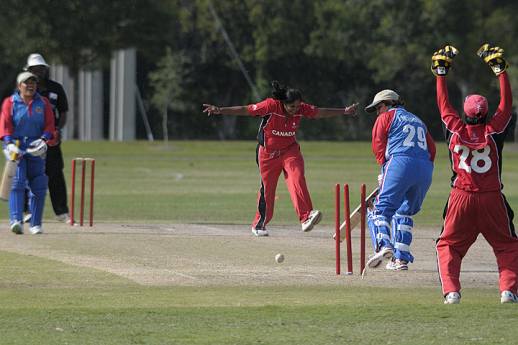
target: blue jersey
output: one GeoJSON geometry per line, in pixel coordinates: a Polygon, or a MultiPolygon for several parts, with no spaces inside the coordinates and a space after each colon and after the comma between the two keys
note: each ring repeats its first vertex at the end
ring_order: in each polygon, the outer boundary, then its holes
{"type": "Polygon", "coordinates": [[[377,207],[385,216],[391,217],[400,206],[406,209],[399,209],[401,214],[410,215],[415,214],[420,208],[426,192],[431,182],[433,167],[433,161],[435,157],[435,143],[428,132],[425,124],[415,115],[400,107],[395,107],[379,115],[373,129],[373,151],[382,167],[381,172],[383,176],[377,207]]]}
{"type": "Polygon", "coordinates": [[[47,106],[42,97],[36,93],[33,100],[29,105],[25,104],[18,93],[13,94],[12,117],[14,128],[13,138],[18,138],[27,137],[32,139],[36,139],[42,136],[45,125],[45,107],[47,106]]]}
{"type": "Polygon", "coordinates": [[[388,111],[394,113],[391,125],[389,130],[385,156],[387,160],[396,155],[401,155],[413,157],[421,159],[430,159],[430,154],[428,150],[427,139],[426,140],[427,129],[426,125],[415,115],[400,107],[397,107],[388,111]]]}
{"type": "Polygon", "coordinates": [[[16,92],[11,96],[6,98],[3,103],[0,118],[0,137],[5,143],[15,139],[24,139],[21,144],[23,149],[24,142],[30,142],[41,137],[48,139],[52,138],[52,134],[55,130],[54,121],[51,105],[47,98],[43,97],[36,93],[31,101],[27,104],[23,101],[18,92],[16,92]]]}

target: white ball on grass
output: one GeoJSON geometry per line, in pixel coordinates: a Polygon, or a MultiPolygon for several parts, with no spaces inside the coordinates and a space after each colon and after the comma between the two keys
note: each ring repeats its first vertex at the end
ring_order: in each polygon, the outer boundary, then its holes
{"type": "Polygon", "coordinates": [[[284,260],[284,255],[280,253],[275,256],[275,261],[278,263],[282,263],[284,260]]]}

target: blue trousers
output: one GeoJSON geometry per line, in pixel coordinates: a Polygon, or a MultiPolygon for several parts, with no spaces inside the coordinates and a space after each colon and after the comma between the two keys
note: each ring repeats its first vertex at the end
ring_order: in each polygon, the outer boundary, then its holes
{"type": "Polygon", "coordinates": [[[382,168],[383,179],[373,212],[369,214],[369,219],[368,223],[373,245],[376,251],[385,246],[393,247],[396,258],[412,262],[413,258],[409,251],[409,247],[412,240],[411,230],[413,225],[412,216],[419,212],[432,181],[433,165],[432,161],[405,156],[393,156],[382,168]],[[393,228],[391,232],[390,223],[393,228]]]}
{"type": "Polygon", "coordinates": [[[28,155],[24,155],[17,166],[16,174],[13,179],[9,200],[9,214],[11,223],[15,221],[22,221],[23,217],[25,197],[25,190],[28,185],[31,192],[31,198],[30,211],[32,215],[30,223],[30,227],[38,225],[41,226],[46,193],[48,183],[48,179],[45,173],[45,160],[40,157],[35,157],[28,155]]]}
{"type": "Polygon", "coordinates": [[[406,215],[413,216],[419,212],[432,181],[433,167],[433,163],[428,160],[416,159],[412,157],[400,156],[394,156],[382,167],[383,179],[379,195],[375,206],[377,213],[390,219],[396,212],[401,215],[406,215]]]}

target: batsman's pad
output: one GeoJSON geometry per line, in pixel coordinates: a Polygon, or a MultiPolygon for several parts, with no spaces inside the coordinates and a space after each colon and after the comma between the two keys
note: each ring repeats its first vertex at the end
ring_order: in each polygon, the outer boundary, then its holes
{"type": "Polygon", "coordinates": [[[414,258],[410,252],[410,246],[412,242],[413,236],[412,232],[414,223],[413,222],[413,218],[410,216],[395,214],[392,219],[392,241],[394,248],[395,252],[395,256],[397,259],[401,259],[408,262],[413,262],[414,258]]]}
{"type": "Polygon", "coordinates": [[[445,47],[440,49],[434,53],[432,57],[431,70],[434,75],[439,76],[446,76],[449,70],[452,65],[453,59],[458,53],[458,50],[454,47],[450,45],[446,45],[445,47]]]}
{"type": "Polygon", "coordinates": [[[371,240],[374,248],[374,251],[378,252],[381,248],[388,247],[392,247],[390,232],[391,234],[391,228],[389,220],[385,216],[377,215],[373,212],[374,213],[369,213],[368,225],[371,236],[371,240]]]}
{"type": "Polygon", "coordinates": [[[485,63],[487,63],[495,74],[497,76],[505,71],[508,67],[508,62],[503,58],[504,50],[497,46],[492,46],[486,43],[481,46],[477,52],[477,55],[483,59],[485,63]]]}
{"type": "Polygon", "coordinates": [[[34,178],[29,184],[30,189],[33,194],[32,199],[30,205],[30,211],[32,215],[31,222],[31,226],[41,224],[43,214],[45,199],[48,183],[48,177],[45,175],[41,175],[34,178]]]}

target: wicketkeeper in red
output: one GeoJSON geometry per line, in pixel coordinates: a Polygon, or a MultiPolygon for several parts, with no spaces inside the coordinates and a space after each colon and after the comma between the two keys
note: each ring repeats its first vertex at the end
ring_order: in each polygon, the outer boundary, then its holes
{"type": "Polygon", "coordinates": [[[209,115],[239,115],[262,117],[258,135],[258,144],[256,152],[256,159],[261,177],[261,183],[258,195],[258,204],[255,218],[252,224],[252,233],[256,236],[269,236],[266,226],[273,216],[276,189],[279,176],[283,173],[296,212],[300,220],[304,233],[309,231],[322,219],[322,212],[314,209],[306,183],[304,171],[304,162],[296,136],[302,118],[316,119],[344,115],[355,115],[358,104],[353,104],[344,108],[320,108],[302,101],[302,95],[299,90],[281,86],[278,82],[272,82],[272,97],[255,104],[244,106],[221,107],[209,104],[204,104],[204,111],[209,115]]]}
{"type": "Polygon", "coordinates": [[[503,55],[503,49],[485,43],[477,53],[491,68],[498,78],[500,87],[500,102],[493,116],[488,117],[488,103],[485,97],[475,94],[467,96],[464,102],[464,121],[451,105],[448,98],[446,76],[454,58],[458,52],[453,46],[446,46],[433,54],[431,70],[436,76],[437,102],[445,130],[453,174],[451,182],[452,188],[444,212],[444,225],[436,246],[439,270],[445,304],[456,304],[460,302],[461,283],[459,279],[462,259],[480,234],[484,236],[492,248],[496,257],[499,273],[499,284],[501,303],[518,303],[517,293],[518,283],[518,241],[513,223],[513,213],[502,192],[503,185],[501,180],[502,152],[507,127],[511,119],[512,96],[510,84],[506,70],[508,65],[503,55]]]}

